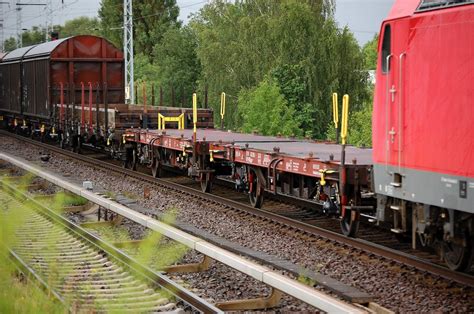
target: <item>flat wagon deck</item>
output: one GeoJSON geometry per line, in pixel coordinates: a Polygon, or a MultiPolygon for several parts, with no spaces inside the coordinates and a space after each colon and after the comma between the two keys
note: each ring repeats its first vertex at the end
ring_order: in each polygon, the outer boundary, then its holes
{"type": "Polygon", "coordinates": [[[151,168],[154,176],[159,178],[163,166],[167,166],[187,170],[188,174],[200,181],[203,192],[210,192],[214,178],[224,175],[235,183],[236,188],[249,194],[250,202],[255,208],[262,205],[264,193],[282,194],[300,198],[319,204],[328,213],[344,215],[353,211],[358,215],[361,210],[374,208],[367,205],[367,195],[371,196],[372,186],[372,150],[330,143],[300,140],[293,138],[245,134],[212,129],[198,129],[195,134],[189,129],[179,130],[173,129],[161,130],[127,129],[122,137],[125,144],[124,166],[133,169],[139,162],[151,168]]]}

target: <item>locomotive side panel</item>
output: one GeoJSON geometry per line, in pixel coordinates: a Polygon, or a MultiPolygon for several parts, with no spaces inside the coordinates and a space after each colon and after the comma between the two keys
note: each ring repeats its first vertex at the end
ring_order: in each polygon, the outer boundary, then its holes
{"type": "MultiPolygon", "coordinates": [[[[473,55],[474,5],[418,14],[412,17],[384,23],[383,32],[391,24],[391,57],[387,64],[386,53],[379,60],[379,68],[374,106],[374,142],[375,186],[378,193],[402,199],[474,213],[474,139],[465,131],[472,128],[474,110],[470,103],[473,95],[474,65],[473,55]],[[409,31],[406,42],[396,33],[409,31]],[[384,63],[391,66],[390,72],[384,73],[384,63]],[[402,24],[402,20],[409,21],[409,26],[402,24]]],[[[382,33],[379,50],[383,53],[386,34],[382,33]]]]}

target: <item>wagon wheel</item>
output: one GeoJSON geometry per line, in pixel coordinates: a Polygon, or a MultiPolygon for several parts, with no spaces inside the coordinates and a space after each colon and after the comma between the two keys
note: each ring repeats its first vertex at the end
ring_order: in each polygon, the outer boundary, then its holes
{"type": "Polygon", "coordinates": [[[469,270],[471,266],[473,255],[473,248],[469,236],[465,234],[462,242],[466,243],[465,244],[443,241],[443,248],[444,258],[445,262],[451,270],[462,271],[469,270]]]}
{"type": "Polygon", "coordinates": [[[257,208],[261,208],[261,207],[263,203],[263,199],[264,189],[263,182],[260,182],[259,175],[258,177],[257,172],[258,170],[253,169],[253,168],[249,170],[249,175],[248,179],[249,185],[249,199],[252,206],[252,207],[257,208]]]}
{"type": "Polygon", "coordinates": [[[206,172],[206,173],[201,172],[200,177],[200,183],[202,192],[206,193],[210,193],[212,188],[212,176],[210,172],[206,172]]]}
{"type": "Polygon", "coordinates": [[[125,159],[123,162],[123,168],[134,170],[136,170],[137,163],[137,159],[136,150],[132,148],[128,148],[127,150],[126,148],[126,154],[125,159]]]}
{"type": "Polygon", "coordinates": [[[152,172],[152,176],[155,178],[158,178],[162,177],[163,173],[163,169],[161,161],[159,158],[153,158],[153,160],[151,168],[152,172]]]}
{"type": "Polygon", "coordinates": [[[135,171],[137,170],[138,158],[137,151],[135,147],[132,152],[131,168],[130,169],[135,171]]]}
{"type": "Polygon", "coordinates": [[[65,146],[66,141],[64,137],[64,133],[61,132],[59,135],[59,145],[62,150],[63,148],[64,150],[65,146]]]}
{"type": "Polygon", "coordinates": [[[358,232],[359,226],[359,213],[356,211],[349,210],[345,210],[343,215],[340,220],[341,230],[343,234],[349,237],[356,237],[358,232]]]}

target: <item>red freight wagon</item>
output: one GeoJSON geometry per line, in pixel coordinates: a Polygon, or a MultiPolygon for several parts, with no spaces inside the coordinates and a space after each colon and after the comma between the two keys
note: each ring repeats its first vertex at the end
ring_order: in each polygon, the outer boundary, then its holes
{"type": "Polygon", "coordinates": [[[453,268],[466,268],[472,259],[474,198],[474,137],[470,134],[474,124],[474,108],[472,100],[474,96],[474,1],[442,1],[398,0],[382,25],[380,35],[373,118],[373,154],[375,191],[379,196],[377,213],[379,220],[391,222],[395,233],[411,232],[414,240],[418,237],[420,244],[429,245],[440,241],[447,262],[453,268]]]}
{"type": "MultiPolygon", "coordinates": [[[[50,137],[59,141],[61,145],[79,149],[82,142],[105,148],[115,152],[119,147],[106,147],[110,142],[114,146],[118,145],[122,130],[126,127],[158,127],[158,114],[168,117],[183,116],[184,127],[189,126],[191,109],[187,108],[171,108],[163,106],[157,107],[129,105],[124,103],[125,94],[124,85],[124,60],[122,52],[104,38],[88,35],[80,35],[17,49],[3,56],[0,63],[0,122],[3,126],[20,133],[33,136],[38,135],[43,139],[50,137]]],[[[206,127],[213,127],[213,109],[199,109],[199,126],[206,127]]]]}

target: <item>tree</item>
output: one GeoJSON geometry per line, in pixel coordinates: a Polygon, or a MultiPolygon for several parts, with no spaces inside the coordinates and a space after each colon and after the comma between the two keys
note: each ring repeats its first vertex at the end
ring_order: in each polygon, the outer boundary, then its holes
{"type": "Polygon", "coordinates": [[[254,131],[264,135],[275,135],[280,134],[288,136],[297,136],[301,135],[301,131],[295,117],[296,113],[293,107],[288,105],[277,84],[270,79],[266,78],[255,88],[250,90],[242,90],[239,95],[238,102],[239,104],[238,109],[242,118],[242,131],[249,133],[254,131]]]}
{"type": "Polygon", "coordinates": [[[179,12],[179,8],[176,3],[176,0],[144,0],[135,2],[133,10],[134,12],[134,33],[135,49],[142,52],[147,56],[151,56],[155,45],[160,42],[169,28],[173,28],[181,25],[178,21],[179,12]]]}
{"type": "Polygon", "coordinates": [[[197,42],[196,36],[191,28],[186,26],[181,28],[176,27],[168,29],[163,36],[161,42],[154,47],[153,56],[154,63],[158,68],[159,77],[158,82],[164,89],[165,99],[169,104],[171,98],[170,91],[171,85],[175,89],[176,93],[186,100],[190,100],[193,92],[196,91],[198,78],[201,70],[201,66],[196,54],[197,42]]]}
{"type": "MultiPolygon", "coordinates": [[[[133,2],[134,50],[141,53],[152,61],[151,57],[154,46],[159,43],[168,29],[173,27],[180,26],[178,20],[179,12],[179,8],[176,3],[176,0],[143,0],[133,2]]],[[[112,42],[118,47],[123,47],[123,0],[102,0],[99,11],[100,23],[102,29],[101,34],[112,42]]]]}
{"type": "Polygon", "coordinates": [[[4,48],[5,52],[9,52],[15,50],[17,47],[17,42],[16,38],[12,37],[10,37],[4,41],[4,48]]]}
{"type": "Polygon", "coordinates": [[[84,17],[79,17],[65,22],[64,26],[59,27],[59,32],[60,38],[64,38],[77,35],[81,35],[85,34],[92,35],[100,35],[100,29],[99,20],[96,18],[91,18],[83,16],[84,17]]]}
{"type": "Polygon", "coordinates": [[[123,0],[101,0],[101,4],[98,12],[100,23],[101,35],[106,38],[110,41],[117,47],[121,49],[123,46],[123,0]]]}
{"type": "Polygon", "coordinates": [[[364,66],[366,70],[375,70],[377,65],[378,47],[378,34],[376,34],[371,41],[368,42],[363,46],[362,51],[364,55],[364,66]]]}
{"type": "MultiPolygon", "coordinates": [[[[22,34],[22,41],[23,47],[34,45],[44,42],[45,38],[45,30],[35,25],[32,29],[23,31],[22,34]]],[[[8,52],[17,49],[18,45],[16,37],[10,37],[4,41],[4,48],[6,52],[8,52]]]]}
{"type": "MultiPolygon", "coordinates": [[[[194,16],[190,24],[197,34],[198,39],[197,54],[202,66],[202,72],[199,82],[201,90],[207,84],[211,94],[217,94],[223,91],[230,95],[238,95],[241,89],[250,90],[254,88],[267,76],[273,74],[288,104],[293,106],[300,114],[299,122],[307,134],[317,138],[324,138],[328,123],[331,119],[330,110],[330,100],[333,92],[347,92],[360,104],[368,97],[365,87],[367,74],[363,69],[363,57],[359,47],[348,30],[339,30],[333,18],[333,2],[324,0],[304,0],[300,1],[288,0],[275,1],[267,0],[252,0],[229,2],[221,0],[214,0],[202,8],[200,12],[194,16]]],[[[226,124],[238,128],[241,111],[231,113],[233,120],[226,124]]],[[[237,107],[233,98],[228,106],[231,110],[237,107]]]]}

